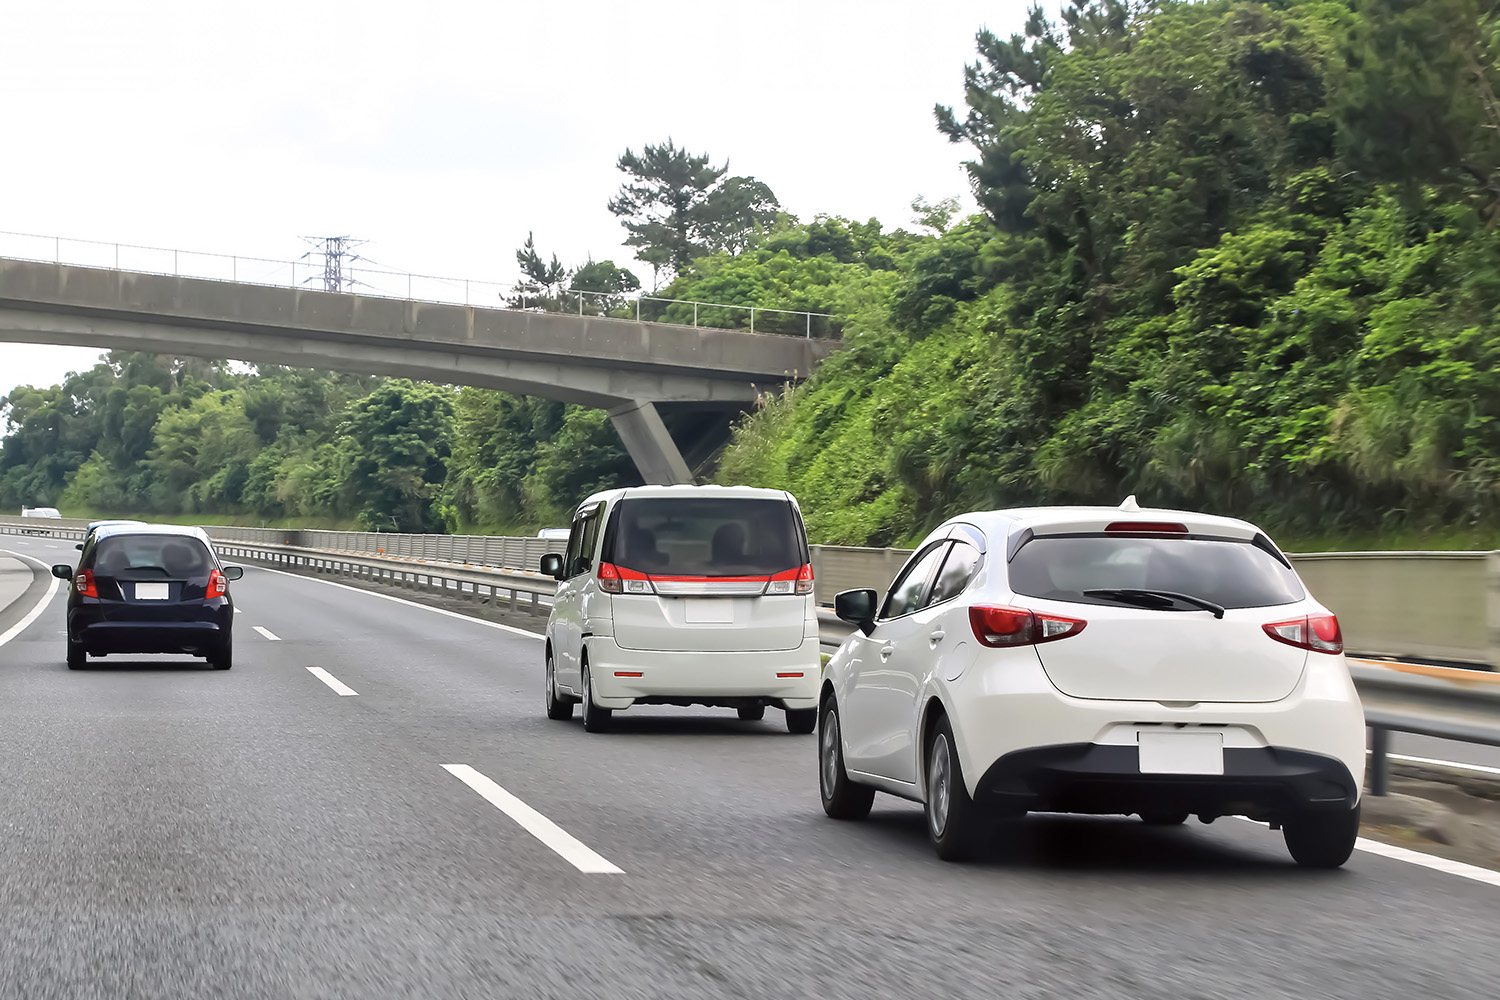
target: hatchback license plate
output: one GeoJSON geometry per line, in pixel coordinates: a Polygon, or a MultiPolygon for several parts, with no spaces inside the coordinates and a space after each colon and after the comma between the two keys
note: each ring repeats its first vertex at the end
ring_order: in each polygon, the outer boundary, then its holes
{"type": "Polygon", "coordinates": [[[1139,750],[1139,768],[1141,773],[1220,775],[1224,774],[1223,753],[1223,735],[1217,732],[1198,732],[1166,731],[1166,732],[1138,732],[1139,750]]]}
{"type": "Polygon", "coordinates": [[[164,601],[169,599],[169,585],[164,583],[137,583],[134,587],[134,596],[136,600],[153,600],[164,601]]]}
{"type": "Polygon", "coordinates": [[[733,601],[722,599],[697,599],[687,598],[684,604],[684,619],[686,623],[699,624],[732,624],[734,620],[733,601]]]}

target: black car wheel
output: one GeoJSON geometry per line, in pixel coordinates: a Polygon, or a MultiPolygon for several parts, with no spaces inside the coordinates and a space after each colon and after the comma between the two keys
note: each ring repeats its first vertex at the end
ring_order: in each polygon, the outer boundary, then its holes
{"type": "Polygon", "coordinates": [[[66,660],[69,670],[80,670],[85,668],[87,664],[87,656],[82,643],[76,643],[71,641],[67,641],[66,660]]]}
{"type": "Polygon", "coordinates": [[[232,668],[232,638],[228,637],[217,644],[210,653],[208,659],[211,668],[217,670],[228,670],[232,668]]]}

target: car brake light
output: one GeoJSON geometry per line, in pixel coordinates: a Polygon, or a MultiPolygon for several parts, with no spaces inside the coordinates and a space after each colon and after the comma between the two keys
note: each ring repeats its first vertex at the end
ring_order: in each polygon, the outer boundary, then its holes
{"type": "Polygon", "coordinates": [[[1262,628],[1271,639],[1299,648],[1326,653],[1341,653],[1344,649],[1340,626],[1334,614],[1320,614],[1266,624],[1262,628]]]}
{"type": "Polygon", "coordinates": [[[805,595],[812,593],[814,588],[814,578],[812,568],[810,564],[804,564],[800,569],[796,581],[796,593],[805,595]]]}
{"type": "Polygon", "coordinates": [[[1139,521],[1120,521],[1109,524],[1105,529],[1107,533],[1188,533],[1186,525],[1179,523],[1139,521]]]}
{"type": "Polygon", "coordinates": [[[618,594],[623,592],[622,580],[618,568],[611,563],[600,563],[597,573],[597,578],[601,592],[613,594],[618,594]]]}
{"type": "Polygon", "coordinates": [[[219,569],[215,569],[211,571],[208,582],[206,598],[215,598],[223,596],[227,591],[227,581],[219,569]]]}
{"type": "Polygon", "coordinates": [[[969,610],[971,627],[977,640],[983,645],[995,648],[1036,644],[1066,638],[1081,633],[1088,623],[1084,620],[1035,612],[1019,608],[984,606],[972,606],[969,610]]]}
{"type": "Polygon", "coordinates": [[[813,590],[813,574],[811,564],[803,564],[801,567],[785,571],[771,576],[764,591],[766,595],[810,594],[813,590]]]}
{"type": "Polygon", "coordinates": [[[77,574],[75,581],[75,585],[78,595],[83,597],[98,598],[98,594],[94,576],[91,570],[86,569],[77,574]]]}

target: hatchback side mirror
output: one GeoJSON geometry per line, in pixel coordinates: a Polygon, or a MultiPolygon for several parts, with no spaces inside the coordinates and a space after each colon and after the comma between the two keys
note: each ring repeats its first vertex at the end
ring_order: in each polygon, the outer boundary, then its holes
{"type": "Polygon", "coordinates": [[[222,569],[222,574],[227,581],[233,581],[241,579],[244,572],[242,567],[236,566],[224,566],[222,569]]]}
{"type": "Polygon", "coordinates": [[[835,613],[838,618],[855,625],[867,636],[872,631],[874,624],[877,595],[875,591],[870,589],[859,589],[837,593],[835,600],[835,613]]]}
{"type": "Polygon", "coordinates": [[[59,579],[71,581],[73,577],[73,567],[63,564],[56,564],[51,567],[51,574],[55,577],[59,579]]]}
{"type": "Polygon", "coordinates": [[[563,579],[563,556],[555,553],[550,553],[543,556],[540,564],[541,572],[557,580],[563,579]]]}

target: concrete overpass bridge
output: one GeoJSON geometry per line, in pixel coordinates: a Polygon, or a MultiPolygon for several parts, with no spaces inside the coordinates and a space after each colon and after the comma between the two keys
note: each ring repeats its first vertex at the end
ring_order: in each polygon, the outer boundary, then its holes
{"type": "Polygon", "coordinates": [[[754,403],[757,392],[802,379],[837,345],[833,341],[580,315],[491,308],[0,258],[0,341],[73,346],[268,363],[476,386],[544,397],[606,410],[646,483],[692,482],[684,447],[705,446],[703,430],[721,426],[754,403]],[[697,415],[672,422],[697,428],[680,442],[669,432],[662,413],[697,415]]]}

